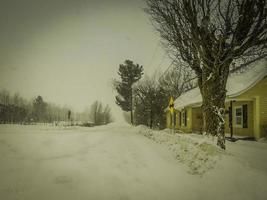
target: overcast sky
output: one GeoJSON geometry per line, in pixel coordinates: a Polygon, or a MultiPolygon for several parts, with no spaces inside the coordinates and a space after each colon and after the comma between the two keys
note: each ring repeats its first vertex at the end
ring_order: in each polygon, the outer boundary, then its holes
{"type": "Polygon", "coordinates": [[[98,100],[111,105],[116,118],[120,119],[120,109],[114,102],[114,97],[116,93],[112,91],[111,80],[117,77],[118,66],[126,59],[130,59],[144,66],[145,74],[150,74],[158,68],[166,69],[170,62],[164,51],[159,44],[159,37],[151,25],[147,15],[143,12],[144,4],[143,0],[1,0],[0,13],[0,89],[6,89],[13,93],[18,92],[24,97],[29,98],[39,95],[43,96],[44,100],[61,105],[67,105],[78,111],[82,111],[85,107],[90,105],[93,101],[98,100]]]}

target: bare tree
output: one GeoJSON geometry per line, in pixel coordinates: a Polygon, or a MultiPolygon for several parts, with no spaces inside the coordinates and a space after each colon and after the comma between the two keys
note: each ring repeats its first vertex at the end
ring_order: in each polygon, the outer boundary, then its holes
{"type": "Polygon", "coordinates": [[[134,112],[136,124],[143,124],[148,126],[151,128],[157,127],[158,128],[164,128],[166,119],[165,112],[170,96],[176,98],[180,95],[187,90],[191,89],[194,85],[193,81],[195,77],[191,70],[189,70],[180,65],[175,65],[175,67],[170,69],[163,74],[156,72],[151,77],[145,76],[145,78],[136,84],[134,88],[135,100],[134,98],[135,106],[135,112],[134,112]]]}
{"type": "Polygon", "coordinates": [[[6,90],[2,90],[0,93],[0,103],[6,106],[6,105],[10,104],[10,95],[8,91],[6,90]]]}
{"type": "Polygon", "coordinates": [[[229,1],[217,0],[146,0],[147,4],[146,12],[151,16],[151,20],[154,26],[161,36],[167,48],[174,56],[178,60],[182,60],[188,64],[194,71],[198,79],[198,84],[202,95],[203,101],[202,105],[205,130],[209,134],[218,136],[217,144],[224,149],[225,147],[224,122],[223,118],[224,112],[224,104],[226,96],[226,84],[232,62],[243,63],[241,64],[252,62],[258,59],[266,57],[267,29],[266,4],[266,0],[233,0],[229,1]]]}
{"type": "Polygon", "coordinates": [[[100,102],[96,101],[91,105],[90,110],[90,112],[89,117],[95,125],[99,125],[100,123],[100,115],[99,110],[101,113],[102,109],[102,104],[100,107],[100,102]]]}
{"type": "Polygon", "coordinates": [[[155,74],[151,77],[146,77],[135,86],[135,88],[134,92],[136,96],[135,101],[135,118],[136,124],[143,124],[149,126],[150,128],[157,127],[162,127],[164,123],[165,119],[164,110],[167,105],[168,99],[169,97],[159,83],[158,78],[156,74],[155,74]]]}
{"type": "Polygon", "coordinates": [[[103,112],[104,119],[103,123],[106,124],[113,122],[113,118],[111,113],[111,109],[109,105],[106,105],[103,112]]]}
{"type": "Polygon", "coordinates": [[[187,70],[189,69],[184,67],[184,66],[179,65],[172,68],[165,73],[159,78],[159,82],[160,86],[164,89],[167,96],[169,97],[171,96],[176,99],[178,97],[183,93],[193,88],[196,84],[195,85],[196,80],[194,72],[191,71],[193,70],[187,70]]]}
{"type": "Polygon", "coordinates": [[[90,110],[89,117],[94,123],[96,125],[100,125],[107,124],[113,121],[112,115],[111,114],[111,110],[109,106],[107,104],[104,109],[103,106],[101,102],[97,101],[95,101],[91,106],[90,110]]]}

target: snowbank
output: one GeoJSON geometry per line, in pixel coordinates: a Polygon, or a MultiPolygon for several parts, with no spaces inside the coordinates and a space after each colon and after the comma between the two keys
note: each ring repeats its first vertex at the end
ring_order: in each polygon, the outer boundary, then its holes
{"type": "Polygon", "coordinates": [[[201,175],[208,171],[216,166],[217,162],[225,152],[218,147],[215,143],[213,138],[207,137],[202,137],[204,136],[199,137],[196,135],[176,134],[172,134],[172,130],[166,129],[162,131],[158,131],[152,130],[144,126],[137,126],[137,132],[153,140],[158,143],[163,144],[168,146],[168,147],[174,154],[177,159],[189,167],[189,174],[199,174],[201,175]]]}

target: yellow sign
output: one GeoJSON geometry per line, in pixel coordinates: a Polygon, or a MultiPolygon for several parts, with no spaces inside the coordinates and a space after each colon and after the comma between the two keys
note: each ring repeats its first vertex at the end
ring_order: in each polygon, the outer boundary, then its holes
{"type": "Polygon", "coordinates": [[[174,101],[172,95],[170,98],[169,104],[168,108],[169,106],[169,110],[171,113],[172,115],[174,112],[174,101]]]}

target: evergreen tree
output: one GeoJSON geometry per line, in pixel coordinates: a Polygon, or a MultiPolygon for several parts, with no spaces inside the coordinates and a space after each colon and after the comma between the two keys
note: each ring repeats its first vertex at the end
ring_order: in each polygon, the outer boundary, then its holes
{"type": "Polygon", "coordinates": [[[46,113],[47,103],[44,102],[42,97],[40,96],[38,96],[35,100],[34,98],[33,104],[33,108],[34,116],[36,120],[36,121],[40,122],[45,120],[46,113]]]}
{"type": "Polygon", "coordinates": [[[119,66],[119,70],[118,73],[121,78],[121,82],[120,82],[116,85],[116,89],[118,93],[116,97],[116,104],[120,106],[123,111],[130,111],[131,113],[131,124],[133,124],[133,84],[135,83],[142,77],[143,73],[143,67],[138,64],[134,64],[133,61],[127,60],[124,63],[119,66]]]}

